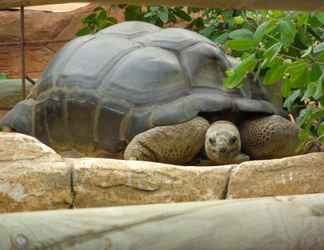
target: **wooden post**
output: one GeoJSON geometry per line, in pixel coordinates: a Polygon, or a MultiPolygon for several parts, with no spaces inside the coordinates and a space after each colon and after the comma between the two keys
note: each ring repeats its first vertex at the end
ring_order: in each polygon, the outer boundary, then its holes
{"type": "Polygon", "coordinates": [[[22,96],[24,100],[26,97],[26,77],[25,58],[25,30],[24,11],[24,7],[22,4],[20,7],[20,30],[21,34],[20,36],[21,44],[20,42],[21,50],[21,71],[22,89],[22,96]]]}
{"type": "Polygon", "coordinates": [[[303,250],[309,249],[316,250],[324,250],[324,194],[242,200],[236,200],[167,204],[139,206],[128,206],[96,209],[62,210],[44,212],[22,213],[0,215],[0,250],[23,249],[37,249],[88,250],[93,249],[100,250],[109,249],[128,250],[126,249],[139,250],[147,249],[162,250],[170,249],[183,250],[196,249],[213,250],[303,250]]]}

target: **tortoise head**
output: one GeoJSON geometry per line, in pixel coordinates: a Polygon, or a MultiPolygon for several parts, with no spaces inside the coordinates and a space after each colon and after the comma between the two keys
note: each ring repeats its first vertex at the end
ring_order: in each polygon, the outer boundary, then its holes
{"type": "Polygon", "coordinates": [[[32,135],[32,109],[34,104],[34,100],[30,99],[28,99],[20,102],[15,105],[14,108],[9,111],[0,121],[0,127],[7,128],[16,132],[32,135]]]}

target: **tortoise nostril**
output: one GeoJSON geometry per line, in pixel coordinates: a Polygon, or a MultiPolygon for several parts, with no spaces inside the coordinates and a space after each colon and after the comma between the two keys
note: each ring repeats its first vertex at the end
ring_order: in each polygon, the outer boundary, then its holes
{"type": "Polygon", "coordinates": [[[214,145],[216,142],[217,141],[213,138],[209,138],[209,143],[214,145]]]}
{"type": "Polygon", "coordinates": [[[219,148],[221,149],[219,150],[221,153],[225,153],[226,152],[226,148],[225,147],[221,147],[223,148],[219,148]]]}

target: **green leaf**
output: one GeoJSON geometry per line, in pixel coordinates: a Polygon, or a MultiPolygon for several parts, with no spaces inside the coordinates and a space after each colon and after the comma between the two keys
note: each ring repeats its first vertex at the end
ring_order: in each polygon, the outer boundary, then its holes
{"type": "Polygon", "coordinates": [[[91,34],[93,30],[89,27],[85,27],[81,29],[76,33],[76,36],[81,36],[91,34]]]}
{"type": "Polygon", "coordinates": [[[95,22],[96,17],[96,13],[93,13],[89,15],[82,19],[82,22],[85,24],[94,24],[95,22]]]}
{"type": "Polygon", "coordinates": [[[160,8],[159,6],[154,6],[150,7],[150,10],[156,12],[157,12],[161,9],[160,8]]]}
{"type": "Polygon", "coordinates": [[[0,73],[0,80],[3,80],[8,79],[7,75],[4,73],[0,73]]]}
{"type": "Polygon", "coordinates": [[[176,7],[174,11],[177,16],[186,21],[190,22],[192,20],[191,16],[186,13],[186,12],[181,9],[177,8],[176,7]]]}
{"type": "Polygon", "coordinates": [[[125,10],[124,12],[125,20],[129,21],[136,20],[141,20],[143,19],[143,15],[142,8],[141,6],[128,5],[125,10]]]}
{"type": "Polygon", "coordinates": [[[300,28],[296,34],[295,41],[297,47],[301,49],[308,49],[309,47],[313,47],[312,35],[311,37],[306,29],[306,31],[301,28],[300,28]]]}
{"type": "Polygon", "coordinates": [[[213,41],[220,44],[224,44],[228,39],[228,33],[223,33],[223,34],[216,36],[212,38],[213,41]]]}
{"type": "Polygon", "coordinates": [[[304,129],[300,131],[298,135],[299,140],[304,142],[309,141],[313,139],[313,135],[308,131],[304,129]]]}
{"type": "Polygon", "coordinates": [[[280,39],[282,43],[286,46],[288,46],[292,43],[293,43],[295,37],[296,31],[294,26],[291,21],[285,20],[281,20],[279,24],[280,34],[280,39]]]}
{"type": "Polygon", "coordinates": [[[317,132],[318,136],[324,136],[324,122],[321,122],[318,128],[317,132]]]}
{"type": "Polygon", "coordinates": [[[318,21],[322,23],[323,25],[324,23],[324,12],[319,12],[315,13],[315,15],[318,21]]]}
{"type": "Polygon", "coordinates": [[[310,80],[310,76],[308,68],[309,66],[307,62],[305,61],[300,61],[297,61],[288,65],[286,72],[289,73],[289,83],[291,88],[295,88],[302,87],[310,80]]]}
{"type": "Polygon", "coordinates": [[[148,12],[146,13],[145,13],[144,17],[147,18],[154,16],[156,14],[153,12],[148,12]]]}
{"type": "Polygon", "coordinates": [[[253,32],[247,29],[238,29],[233,31],[228,34],[231,39],[235,39],[236,40],[241,39],[252,40],[253,38],[253,32]]]}
{"type": "Polygon", "coordinates": [[[311,76],[310,81],[317,81],[322,75],[323,74],[324,74],[324,68],[322,73],[322,70],[320,64],[319,64],[316,63],[312,65],[311,72],[311,76]]]}
{"type": "Polygon", "coordinates": [[[302,26],[306,27],[308,23],[309,15],[310,15],[309,12],[302,12],[298,13],[298,14],[296,18],[296,22],[298,27],[301,28],[302,26]]]}
{"type": "Polygon", "coordinates": [[[323,82],[320,78],[316,83],[316,90],[313,96],[315,98],[313,99],[319,100],[324,94],[324,80],[323,82]]]}
{"type": "Polygon", "coordinates": [[[297,122],[300,127],[304,127],[305,123],[310,120],[311,117],[314,111],[312,108],[306,108],[302,110],[299,115],[297,119],[297,122]]]}
{"type": "Polygon", "coordinates": [[[105,11],[104,9],[100,11],[97,17],[97,20],[105,20],[107,18],[107,14],[106,9],[105,11]]]}
{"type": "Polygon", "coordinates": [[[169,13],[167,8],[162,8],[158,13],[158,15],[160,19],[163,23],[167,23],[169,19],[169,13]]]}
{"type": "Polygon", "coordinates": [[[311,54],[313,48],[311,47],[313,46],[309,46],[308,49],[304,50],[302,56],[301,54],[301,58],[304,58],[311,54]]]}
{"type": "Polygon", "coordinates": [[[320,52],[324,51],[324,42],[323,42],[319,44],[314,48],[313,52],[314,50],[314,54],[320,53],[320,52]]]}
{"type": "Polygon", "coordinates": [[[240,25],[244,23],[245,23],[245,19],[241,16],[235,16],[233,19],[234,23],[238,25],[240,25]]]}
{"type": "Polygon", "coordinates": [[[215,31],[215,27],[212,25],[211,25],[206,28],[200,31],[200,35],[201,34],[206,37],[210,37],[211,34],[215,31]]]}
{"type": "Polygon", "coordinates": [[[271,85],[275,83],[281,79],[283,78],[285,71],[287,67],[288,66],[284,63],[282,62],[278,62],[276,63],[271,65],[270,69],[268,69],[265,75],[264,82],[265,85],[271,85]]]}
{"type": "Polygon", "coordinates": [[[277,55],[278,55],[282,48],[282,44],[279,42],[277,43],[276,43],[269,48],[264,52],[264,57],[266,60],[266,61],[263,66],[265,66],[271,63],[277,55]]]}
{"type": "Polygon", "coordinates": [[[298,98],[301,97],[302,93],[301,90],[295,90],[292,94],[288,96],[288,99],[287,97],[284,103],[284,107],[288,109],[288,111],[292,111],[293,109],[293,105],[298,98]]]}
{"type": "Polygon", "coordinates": [[[226,46],[232,49],[232,50],[243,51],[254,49],[255,49],[257,45],[256,41],[255,41],[251,39],[240,39],[238,40],[230,40],[226,42],[226,46]]]}
{"type": "Polygon", "coordinates": [[[254,41],[255,39],[258,43],[259,42],[263,39],[264,35],[265,35],[271,32],[275,27],[271,21],[267,21],[265,22],[264,22],[260,25],[259,25],[254,34],[254,41]]]}
{"type": "Polygon", "coordinates": [[[228,76],[225,80],[224,82],[224,86],[227,88],[233,88],[238,87],[242,84],[241,83],[248,73],[252,72],[255,68],[257,64],[257,61],[254,53],[246,58],[240,63],[232,70],[230,72],[228,76]]]}
{"type": "Polygon", "coordinates": [[[282,85],[281,92],[283,97],[288,97],[291,93],[291,89],[293,88],[291,88],[289,79],[285,79],[282,85]]]}
{"type": "Polygon", "coordinates": [[[299,126],[305,128],[309,128],[313,126],[312,120],[313,121],[314,121],[318,119],[322,119],[324,116],[324,109],[322,109],[311,107],[307,107],[301,111],[297,119],[297,122],[299,126]]]}
{"type": "Polygon", "coordinates": [[[112,24],[115,24],[119,21],[115,18],[110,16],[110,17],[107,18],[107,21],[112,24]]]}
{"type": "Polygon", "coordinates": [[[303,101],[309,98],[314,97],[314,96],[316,92],[317,87],[317,83],[316,82],[312,82],[307,84],[307,88],[305,92],[303,98],[302,96],[302,101],[303,101]]]}
{"type": "Polygon", "coordinates": [[[305,74],[305,72],[308,68],[308,63],[304,61],[297,61],[288,65],[287,69],[287,73],[289,73],[289,78],[291,82],[294,82],[300,78],[301,76],[305,74]]]}

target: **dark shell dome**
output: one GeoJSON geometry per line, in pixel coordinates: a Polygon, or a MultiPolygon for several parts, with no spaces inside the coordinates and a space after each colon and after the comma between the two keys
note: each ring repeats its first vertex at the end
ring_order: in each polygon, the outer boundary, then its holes
{"type": "Polygon", "coordinates": [[[107,28],[95,34],[77,38],[68,43],[57,55],[45,71],[37,87],[36,105],[34,109],[33,132],[35,136],[48,143],[70,139],[76,143],[95,143],[113,152],[121,151],[127,142],[134,136],[139,133],[155,126],[174,124],[191,119],[201,112],[214,112],[228,110],[248,112],[277,113],[276,107],[266,97],[264,89],[249,83],[242,89],[229,90],[222,87],[226,69],[232,66],[228,58],[215,44],[199,34],[184,29],[176,28],[162,29],[154,25],[142,22],[125,22],[107,28]]]}

